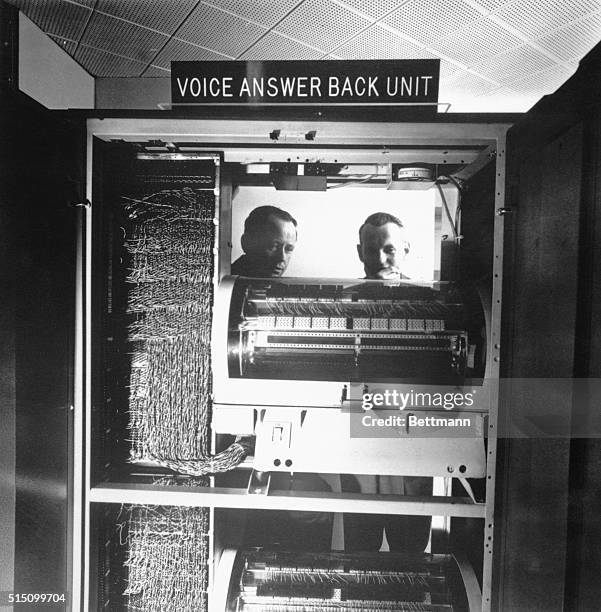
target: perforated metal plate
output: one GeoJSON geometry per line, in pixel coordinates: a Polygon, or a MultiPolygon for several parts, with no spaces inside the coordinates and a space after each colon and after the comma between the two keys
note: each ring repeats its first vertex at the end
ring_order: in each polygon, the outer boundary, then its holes
{"type": "Polygon", "coordinates": [[[363,18],[335,4],[322,0],[307,0],[277,26],[276,30],[293,37],[312,46],[328,52],[345,43],[350,37],[355,35],[370,24],[369,20],[363,18]]]}
{"type": "Polygon", "coordinates": [[[576,60],[581,58],[597,44],[601,39],[601,12],[588,17],[580,22],[569,24],[541,38],[536,42],[544,49],[565,60],[576,60]]]}
{"type": "Polygon", "coordinates": [[[421,47],[413,44],[375,25],[364,32],[350,41],[350,42],[335,50],[335,54],[345,59],[371,59],[375,57],[382,59],[392,59],[431,58],[435,56],[421,47]]]}
{"type": "Polygon", "coordinates": [[[601,8],[600,0],[536,0],[534,13],[532,0],[517,0],[496,12],[495,15],[504,20],[520,31],[533,39],[539,38],[547,34],[550,30],[561,27],[570,22],[583,17],[601,8]]]}
{"type": "Polygon", "coordinates": [[[72,56],[73,56],[75,52],[77,47],[77,42],[68,40],[61,37],[50,35],[50,38],[62,49],[67,53],[72,56]]]}
{"type": "Polygon", "coordinates": [[[406,2],[406,0],[342,0],[343,4],[355,9],[370,19],[380,19],[388,13],[398,8],[398,7],[406,2]]]}
{"type": "Polygon", "coordinates": [[[475,4],[480,6],[487,11],[492,12],[500,9],[505,6],[515,1],[513,0],[474,0],[475,4]]]}
{"type": "Polygon", "coordinates": [[[421,42],[430,43],[450,34],[455,31],[472,23],[482,17],[481,13],[471,7],[461,0],[434,0],[426,2],[417,0],[410,0],[396,11],[381,21],[394,28],[400,32],[421,42]]]}
{"type": "Polygon", "coordinates": [[[90,47],[110,52],[117,55],[139,61],[149,63],[168,40],[168,36],[115,18],[96,13],[92,17],[81,42],[90,47]]]}
{"type": "Polygon", "coordinates": [[[239,58],[247,60],[265,60],[288,59],[318,59],[322,57],[323,53],[321,50],[317,50],[278,34],[274,32],[270,32],[255,44],[245,53],[239,58]]]}
{"type": "Polygon", "coordinates": [[[56,0],[52,3],[45,0],[14,0],[10,3],[17,6],[22,12],[45,32],[49,34],[53,34],[71,40],[77,41],[80,37],[91,14],[91,10],[77,4],[56,0]]]}
{"type": "Polygon", "coordinates": [[[143,77],[154,78],[170,78],[170,70],[164,69],[157,66],[151,65],[146,69],[142,75],[143,77]]]}
{"type": "Polygon", "coordinates": [[[439,100],[442,102],[449,102],[451,98],[470,96],[480,96],[498,87],[498,84],[492,83],[478,76],[463,70],[457,70],[454,74],[440,82],[439,100]]]}
{"type": "Polygon", "coordinates": [[[170,70],[170,61],[184,61],[188,60],[203,61],[209,61],[231,59],[198,46],[176,39],[172,39],[154,60],[153,65],[170,70]]]}
{"type": "Polygon", "coordinates": [[[449,77],[461,69],[458,65],[451,62],[445,60],[441,60],[440,69],[440,80],[448,79],[449,77]]]}
{"type": "Polygon", "coordinates": [[[562,66],[554,66],[553,68],[534,74],[522,78],[511,83],[510,88],[515,91],[522,93],[530,93],[534,92],[540,95],[545,95],[551,93],[569,78],[573,73],[573,71],[562,66]]]}
{"type": "Polygon", "coordinates": [[[204,4],[200,3],[177,33],[177,38],[209,48],[234,58],[236,58],[256,41],[267,29],[204,4]]]}
{"type": "Polygon", "coordinates": [[[525,73],[530,74],[553,67],[554,63],[549,57],[540,53],[528,45],[523,45],[507,52],[496,55],[485,61],[471,66],[475,71],[496,81],[505,84],[510,83],[515,80],[521,78],[525,73]]]}
{"type": "Polygon", "coordinates": [[[474,65],[484,60],[488,57],[518,46],[522,44],[521,40],[497,24],[486,20],[481,20],[473,23],[468,27],[432,44],[433,49],[466,65],[474,65]]]}
{"type": "Polygon", "coordinates": [[[245,0],[203,0],[203,3],[209,5],[229,11],[234,14],[240,16],[264,26],[271,27],[284,17],[299,4],[302,0],[279,0],[276,2],[261,2],[245,0]]]}
{"type": "Polygon", "coordinates": [[[195,5],[197,0],[138,0],[127,2],[120,0],[99,0],[96,10],[114,16],[148,27],[167,34],[172,34],[183,21],[195,5]]]}
{"type": "Polygon", "coordinates": [[[91,75],[99,77],[139,77],[147,64],[126,58],[104,51],[85,46],[80,44],[75,54],[75,58],[91,75]]]}

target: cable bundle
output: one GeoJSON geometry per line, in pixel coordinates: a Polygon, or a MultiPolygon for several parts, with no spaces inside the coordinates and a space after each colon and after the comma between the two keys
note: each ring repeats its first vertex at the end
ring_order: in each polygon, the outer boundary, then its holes
{"type": "Polygon", "coordinates": [[[232,469],[244,459],[250,448],[242,440],[213,458],[210,454],[211,369],[210,347],[213,292],[215,225],[214,221],[215,197],[212,190],[173,187],[139,198],[124,198],[124,206],[129,219],[124,247],[129,256],[127,281],[130,285],[126,310],[133,316],[128,329],[128,338],[133,349],[131,357],[129,407],[130,455],[131,461],[149,461],[184,474],[197,476],[232,469]]]}
{"type": "Polygon", "coordinates": [[[208,566],[209,511],[205,508],[192,508],[172,506],[132,506],[127,508],[127,518],[122,527],[127,527],[127,558],[124,565],[128,568],[128,584],[124,594],[127,598],[127,610],[150,612],[201,612],[207,610],[208,566]]]}

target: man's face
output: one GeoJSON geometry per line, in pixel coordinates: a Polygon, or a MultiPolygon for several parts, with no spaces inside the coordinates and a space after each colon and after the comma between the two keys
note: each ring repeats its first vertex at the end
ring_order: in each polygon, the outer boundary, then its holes
{"type": "Polygon", "coordinates": [[[399,280],[401,274],[400,263],[405,256],[406,244],[404,240],[402,228],[394,223],[387,223],[381,226],[366,225],[361,229],[360,243],[357,247],[359,258],[363,264],[367,279],[399,280]]]}
{"type": "Polygon", "coordinates": [[[248,258],[253,275],[259,277],[281,277],[287,268],[297,240],[297,230],[293,223],[270,216],[261,231],[251,235],[243,235],[242,246],[248,258]]]}

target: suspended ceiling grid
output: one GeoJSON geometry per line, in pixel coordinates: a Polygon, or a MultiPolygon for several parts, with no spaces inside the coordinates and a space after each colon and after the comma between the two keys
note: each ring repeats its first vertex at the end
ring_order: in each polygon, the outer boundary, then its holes
{"type": "Polygon", "coordinates": [[[601,0],[202,0],[10,0],[94,77],[169,77],[171,60],[219,60],[441,58],[440,102],[448,103],[452,112],[525,111],[544,95],[552,92],[575,72],[578,61],[601,40],[601,0]]]}

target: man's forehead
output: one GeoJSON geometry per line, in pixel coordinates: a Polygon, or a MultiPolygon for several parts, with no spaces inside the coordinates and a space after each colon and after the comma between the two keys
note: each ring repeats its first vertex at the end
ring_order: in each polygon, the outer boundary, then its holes
{"type": "Polygon", "coordinates": [[[403,240],[403,228],[392,222],[388,222],[380,226],[374,226],[370,224],[367,224],[362,227],[360,237],[362,243],[367,242],[375,242],[382,243],[388,241],[403,240]]]}
{"type": "Polygon", "coordinates": [[[286,235],[295,239],[297,233],[296,228],[292,222],[281,219],[271,214],[267,219],[264,228],[260,229],[259,235],[266,233],[279,236],[286,235]]]}

